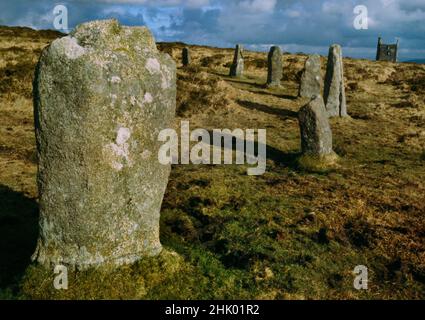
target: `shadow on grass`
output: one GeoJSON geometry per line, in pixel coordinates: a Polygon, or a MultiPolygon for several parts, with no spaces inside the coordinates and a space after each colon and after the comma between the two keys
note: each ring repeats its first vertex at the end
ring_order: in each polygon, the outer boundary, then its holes
{"type": "Polygon", "coordinates": [[[264,84],[255,82],[255,80],[250,78],[245,77],[241,78],[235,78],[228,76],[226,76],[225,79],[226,81],[239,84],[244,84],[249,85],[256,88],[261,89],[266,89],[266,85],[264,84]]]}
{"type": "MultiPolygon", "coordinates": [[[[258,135],[254,142],[254,147],[255,155],[258,156],[258,152],[261,148],[266,150],[266,159],[273,161],[276,165],[283,166],[295,169],[297,168],[296,160],[300,154],[299,152],[285,152],[278,149],[269,145],[258,142],[258,135]]],[[[247,139],[240,139],[230,134],[222,133],[221,135],[221,139],[217,141],[212,138],[209,145],[229,149],[227,145],[222,142],[226,139],[231,139],[232,143],[231,148],[234,153],[238,144],[244,145],[246,150],[247,139]]],[[[209,130],[210,137],[213,137],[213,131],[209,130]]],[[[282,111],[282,109],[273,108],[271,109],[276,109],[282,111]]],[[[293,111],[285,110],[284,111],[291,112],[293,111]]],[[[235,160],[233,156],[233,164],[235,160]]],[[[293,113],[297,114],[296,112],[293,113]]]]}
{"type": "Polygon", "coordinates": [[[296,118],[298,117],[298,113],[294,111],[290,110],[272,107],[271,107],[267,105],[257,103],[243,100],[237,100],[237,103],[241,106],[246,108],[250,110],[254,110],[259,111],[270,114],[279,116],[283,119],[285,120],[289,118],[296,118]]]}
{"type": "Polygon", "coordinates": [[[285,94],[274,93],[266,90],[248,90],[251,92],[256,94],[265,95],[270,95],[281,99],[290,100],[297,100],[298,98],[298,96],[289,95],[285,94]]]}
{"type": "Polygon", "coordinates": [[[300,155],[300,152],[284,152],[280,150],[268,145],[267,148],[267,159],[273,160],[275,164],[278,165],[290,168],[294,170],[298,170],[297,159],[300,155]]]}
{"type": "Polygon", "coordinates": [[[39,231],[38,220],[38,205],[36,201],[25,196],[23,193],[17,192],[4,185],[0,185],[0,202],[2,205],[0,212],[0,290],[9,287],[16,289],[16,285],[19,281],[25,270],[30,263],[30,258],[35,249],[39,231]]]}
{"type": "Polygon", "coordinates": [[[213,74],[222,77],[224,80],[238,85],[237,87],[244,90],[257,94],[274,96],[278,98],[289,100],[297,100],[299,96],[295,95],[295,96],[282,93],[281,94],[282,88],[270,88],[264,83],[259,83],[253,78],[249,78],[245,77],[241,78],[233,78],[227,75],[222,74],[217,72],[210,72],[213,74]]]}

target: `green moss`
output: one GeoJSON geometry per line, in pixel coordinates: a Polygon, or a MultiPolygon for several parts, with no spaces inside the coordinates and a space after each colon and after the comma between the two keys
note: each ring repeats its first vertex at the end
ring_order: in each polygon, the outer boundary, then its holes
{"type": "Polygon", "coordinates": [[[307,155],[304,155],[298,158],[297,162],[300,169],[312,172],[323,173],[328,172],[336,168],[338,159],[338,157],[335,153],[328,155],[319,157],[307,155]]]}
{"type": "Polygon", "coordinates": [[[141,299],[145,298],[150,290],[156,286],[169,279],[175,277],[176,273],[187,271],[190,267],[185,264],[180,256],[174,252],[167,250],[163,250],[159,256],[154,258],[146,258],[134,264],[113,269],[107,268],[94,268],[83,271],[68,270],[68,289],[64,290],[56,290],[53,285],[55,276],[53,270],[49,270],[39,265],[31,265],[27,270],[21,284],[23,296],[30,299],[141,299]]]}

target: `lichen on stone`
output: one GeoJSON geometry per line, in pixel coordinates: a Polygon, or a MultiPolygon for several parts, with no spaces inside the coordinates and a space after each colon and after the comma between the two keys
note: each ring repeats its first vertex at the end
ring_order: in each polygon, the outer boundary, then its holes
{"type": "Polygon", "coordinates": [[[82,269],[106,263],[119,265],[157,254],[162,250],[159,240],[159,213],[170,170],[170,166],[163,166],[151,155],[157,153],[160,145],[156,138],[160,129],[170,127],[175,114],[176,92],[176,67],[172,59],[157,50],[155,42],[149,30],[144,27],[121,27],[115,19],[89,22],[78,26],[67,36],[55,41],[42,53],[34,80],[36,127],[39,161],[38,181],[40,196],[40,237],[34,259],[46,266],[63,263],[82,269]]]}

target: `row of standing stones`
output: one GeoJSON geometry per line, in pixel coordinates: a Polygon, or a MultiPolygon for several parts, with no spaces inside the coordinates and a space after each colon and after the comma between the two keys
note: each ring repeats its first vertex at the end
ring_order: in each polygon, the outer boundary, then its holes
{"type": "MultiPolygon", "coordinates": [[[[345,92],[342,50],[340,45],[335,44],[330,47],[329,52],[324,86],[321,74],[321,60],[319,55],[310,55],[305,62],[305,67],[301,79],[299,90],[299,97],[312,99],[309,103],[300,110],[299,115],[299,122],[300,126],[302,151],[303,155],[300,160],[305,163],[324,165],[333,165],[337,159],[332,147],[332,133],[328,119],[328,117],[348,117],[345,92]],[[324,90],[323,99],[321,93],[323,86],[324,90]]],[[[282,58],[282,52],[279,46],[272,46],[268,55],[268,70],[266,86],[270,88],[280,87],[283,73],[282,58]]],[[[243,46],[238,44],[235,49],[233,63],[231,64],[229,77],[242,77],[244,70],[243,46]]],[[[190,65],[190,53],[189,48],[185,47],[182,52],[182,61],[184,67],[190,65]]]]}
{"type": "MultiPolygon", "coordinates": [[[[159,237],[159,222],[161,206],[171,167],[160,164],[157,159],[160,143],[157,138],[161,130],[172,127],[176,106],[176,66],[171,57],[158,51],[151,32],[146,27],[123,27],[115,20],[102,20],[81,24],[67,36],[54,41],[42,52],[35,72],[34,97],[35,128],[38,158],[38,177],[40,216],[40,233],[33,259],[46,268],[60,264],[81,270],[96,266],[115,266],[132,263],[144,257],[158,255],[162,249],[159,237]]],[[[343,114],[345,106],[341,53],[340,46],[332,46],[330,55],[325,93],[328,111],[320,94],[320,59],[316,56],[310,57],[306,63],[300,94],[309,95],[314,99],[299,111],[303,155],[322,156],[332,155],[332,135],[327,115],[343,114]]],[[[282,70],[280,48],[272,47],[269,57],[268,85],[279,86],[282,70]]],[[[243,71],[243,54],[241,46],[237,46],[231,76],[240,76],[243,71]]],[[[190,64],[190,55],[187,49],[182,60],[190,64]]]]}
{"type": "MultiPolygon", "coordinates": [[[[344,117],[348,116],[345,95],[344,76],[342,56],[342,51],[340,46],[336,44],[330,47],[329,51],[324,90],[324,100],[327,112],[330,117],[337,116],[344,117]]],[[[320,55],[310,55],[306,61],[304,71],[302,75],[299,91],[299,97],[313,98],[317,96],[321,95],[322,83],[320,55]]],[[[267,81],[266,85],[269,87],[280,87],[283,74],[282,69],[282,52],[279,46],[272,46],[268,55],[268,68],[267,81]]],[[[244,70],[243,46],[238,44],[235,49],[234,58],[230,68],[229,77],[242,77],[244,70]]],[[[182,50],[182,64],[186,67],[191,63],[190,52],[189,48],[185,47],[182,50]]]]}
{"type": "MultiPolygon", "coordinates": [[[[299,97],[312,99],[309,103],[300,109],[299,116],[299,120],[301,135],[301,143],[303,156],[299,160],[303,162],[321,166],[333,165],[337,159],[332,147],[332,133],[328,118],[337,116],[340,117],[348,117],[347,110],[344,81],[343,63],[341,46],[336,44],[330,47],[329,52],[324,86],[322,85],[321,66],[321,60],[319,55],[310,55],[305,62],[305,67],[301,79],[299,90],[299,97]],[[322,87],[324,88],[323,99],[321,93],[322,87]]],[[[279,46],[272,46],[268,55],[268,72],[266,85],[271,88],[276,87],[280,87],[282,76],[282,52],[279,46]]],[[[242,45],[237,45],[235,50],[233,62],[230,69],[230,77],[242,77],[244,68],[243,49],[242,45]]]]}

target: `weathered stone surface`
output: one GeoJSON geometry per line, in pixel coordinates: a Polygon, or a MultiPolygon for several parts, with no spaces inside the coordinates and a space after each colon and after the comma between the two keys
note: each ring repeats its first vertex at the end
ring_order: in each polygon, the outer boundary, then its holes
{"type": "Polygon", "coordinates": [[[396,44],[384,44],[381,37],[379,37],[378,40],[377,52],[376,59],[378,61],[388,61],[396,63],[398,58],[399,40],[398,42],[398,39],[396,44]]]}
{"type": "Polygon", "coordinates": [[[279,46],[273,46],[270,50],[268,56],[268,69],[267,86],[272,87],[280,87],[283,72],[282,67],[282,52],[279,46]]]}
{"type": "Polygon", "coordinates": [[[317,96],[306,105],[299,110],[299,121],[301,136],[301,146],[303,155],[313,156],[317,157],[329,155],[333,153],[332,144],[332,132],[330,127],[328,118],[322,96],[317,96]]]}
{"type": "Polygon", "coordinates": [[[37,67],[34,84],[34,100],[36,135],[39,163],[38,180],[40,208],[40,235],[33,259],[46,266],[60,263],[74,266],[80,269],[96,265],[117,265],[134,262],[144,256],[157,255],[161,250],[159,235],[159,213],[170,170],[169,166],[162,166],[157,159],[160,143],[157,139],[159,131],[170,126],[175,114],[176,88],[176,72],[175,63],[168,55],[158,52],[150,31],[144,27],[122,27],[116,20],[92,21],[80,25],[66,37],[56,40],[43,51],[37,67]]]}
{"type": "Polygon", "coordinates": [[[345,92],[344,79],[343,63],[342,56],[342,51],[341,46],[337,45],[332,45],[329,50],[326,75],[325,79],[324,98],[325,103],[328,114],[331,117],[338,116],[343,117],[347,116],[347,109],[345,92]]]}
{"type": "Polygon", "coordinates": [[[183,66],[187,66],[191,63],[191,59],[190,52],[189,48],[186,47],[182,49],[182,62],[183,66]]]}
{"type": "Polygon", "coordinates": [[[235,49],[234,58],[233,62],[230,69],[230,76],[233,77],[243,77],[244,65],[243,50],[243,46],[238,44],[235,49]]]}
{"type": "Polygon", "coordinates": [[[305,67],[301,78],[301,82],[299,92],[300,97],[312,98],[321,95],[322,82],[321,69],[321,61],[319,55],[310,55],[307,59],[305,63],[305,67]]]}

